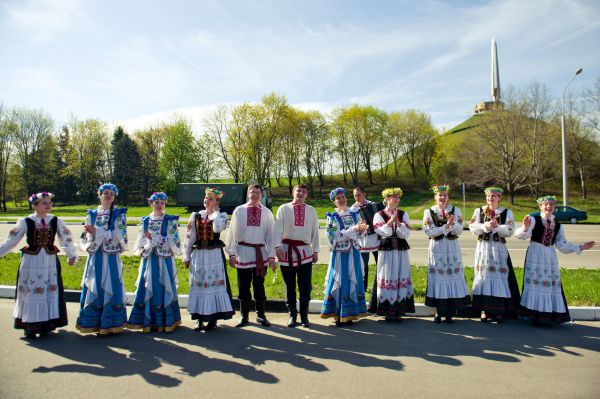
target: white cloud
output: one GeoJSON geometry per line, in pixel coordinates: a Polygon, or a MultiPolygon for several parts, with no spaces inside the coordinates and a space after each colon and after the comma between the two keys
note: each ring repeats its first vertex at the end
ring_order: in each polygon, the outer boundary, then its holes
{"type": "Polygon", "coordinates": [[[20,3],[16,2],[12,3],[5,3],[4,8],[8,18],[8,22],[19,28],[26,36],[35,41],[47,41],[57,34],[66,31],[70,28],[72,21],[80,10],[82,5],[82,0],[31,0],[20,3]]]}

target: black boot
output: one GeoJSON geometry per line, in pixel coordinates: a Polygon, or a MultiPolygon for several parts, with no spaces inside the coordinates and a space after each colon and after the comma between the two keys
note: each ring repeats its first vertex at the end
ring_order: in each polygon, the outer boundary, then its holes
{"type": "Polygon", "coordinates": [[[217,326],[217,321],[215,320],[213,320],[208,322],[205,329],[206,331],[210,331],[214,330],[217,326]]]}
{"type": "Polygon", "coordinates": [[[260,324],[265,327],[269,327],[272,325],[271,324],[268,320],[265,315],[265,302],[267,301],[256,301],[256,309],[257,315],[256,322],[260,324]]]}
{"type": "Polygon", "coordinates": [[[289,318],[287,326],[292,328],[297,326],[297,310],[295,302],[293,305],[288,305],[288,307],[290,318],[289,318]]]}
{"type": "Polygon", "coordinates": [[[301,322],[302,326],[306,328],[310,327],[310,324],[308,318],[308,313],[309,303],[301,303],[300,306],[300,314],[301,322]]]}
{"type": "Polygon", "coordinates": [[[197,332],[201,331],[205,328],[203,324],[200,320],[197,320],[193,329],[193,331],[197,331],[197,332]]]}
{"type": "Polygon", "coordinates": [[[235,326],[236,328],[242,327],[248,324],[249,322],[248,316],[249,314],[250,306],[250,302],[245,301],[241,301],[240,304],[241,317],[238,322],[235,326]]]}

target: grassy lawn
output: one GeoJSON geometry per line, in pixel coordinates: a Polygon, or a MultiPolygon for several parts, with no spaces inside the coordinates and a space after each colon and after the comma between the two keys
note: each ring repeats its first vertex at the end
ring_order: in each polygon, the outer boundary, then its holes
{"type": "MultiPolygon", "coordinates": [[[[561,269],[564,291],[570,306],[600,306],[600,270],[578,269],[561,269]]],[[[0,285],[14,285],[18,268],[20,255],[15,253],[10,253],[0,260],[0,285]]],[[[85,264],[85,257],[72,267],[67,266],[65,257],[61,257],[63,280],[66,289],[79,289],[82,275],[85,264]]],[[[279,270],[275,273],[269,270],[265,282],[268,299],[284,299],[284,284],[279,270]]],[[[135,284],[137,277],[139,262],[139,257],[123,256],[125,285],[128,292],[135,292],[135,284]]],[[[416,302],[424,302],[427,274],[427,268],[423,266],[412,266],[412,275],[416,302]]],[[[320,263],[313,268],[313,299],[323,299],[324,282],[327,266],[320,263]]],[[[177,262],[180,294],[186,294],[189,288],[188,281],[188,271],[178,258],[177,262]]],[[[234,296],[238,295],[236,271],[228,266],[228,272],[234,296]]],[[[367,298],[370,298],[370,289],[375,273],[375,265],[370,265],[368,293],[367,298]]],[[[473,268],[466,268],[465,272],[468,286],[472,287],[473,275],[473,268]]],[[[522,289],[523,268],[515,268],[516,277],[522,289]]]]}

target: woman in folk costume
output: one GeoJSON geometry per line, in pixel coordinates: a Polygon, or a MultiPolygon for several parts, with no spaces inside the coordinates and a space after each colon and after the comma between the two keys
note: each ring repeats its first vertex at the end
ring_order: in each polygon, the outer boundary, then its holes
{"type": "Polygon", "coordinates": [[[31,195],[29,201],[34,209],[34,213],[17,221],[17,226],[9,232],[7,239],[0,246],[0,258],[16,246],[25,235],[27,245],[21,249],[22,254],[17,276],[16,293],[16,301],[13,315],[15,319],[14,328],[23,330],[26,338],[35,338],[37,334],[43,336],[57,328],[67,325],[67,316],[61,272],[61,267],[57,254],[59,250],[54,244],[56,235],[67,255],[69,265],[73,265],[77,259],[76,250],[70,230],[66,226],[63,220],[50,214],[52,203],[53,194],[48,192],[43,192],[31,195]]]}
{"type": "Polygon", "coordinates": [[[470,294],[465,278],[460,246],[458,239],[463,230],[463,220],[459,208],[448,204],[450,187],[446,185],[435,185],[433,189],[436,204],[423,212],[423,230],[430,240],[429,245],[429,253],[427,287],[425,305],[436,308],[435,323],[440,323],[443,316],[447,323],[451,323],[458,310],[467,307],[470,303],[470,294]]]}
{"type": "Polygon", "coordinates": [[[506,239],[513,234],[514,226],[514,217],[512,211],[499,205],[503,190],[499,187],[489,187],[484,190],[486,197],[487,206],[476,209],[469,225],[470,231],[478,237],[474,263],[474,278],[472,290],[473,296],[473,308],[481,313],[481,321],[485,322],[494,318],[498,323],[502,322],[504,317],[516,318],[520,299],[519,290],[509,253],[506,247],[506,239]]]}
{"type": "Polygon", "coordinates": [[[114,202],[118,193],[117,187],[109,182],[99,186],[98,193],[100,204],[96,210],[88,210],[80,249],[89,253],[82,280],[82,290],[79,316],[75,327],[83,333],[90,333],[95,332],[99,335],[104,335],[121,332],[127,321],[125,302],[126,298],[122,272],[123,266],[120,256],[128,247],[126,213],[127,209],[114,207],[114,202]]]}
{"type": "Polygon", "coordinates": [[[409,246],[406,240],[410,234],[409,227],[409,218],[407,213],[397,208],[403,191],[399,188],[388,188],[382,191],[383,202],[386,207],[374,215],[373,222],[375,232],[381,237],[377,267],[377,314],[385,317],[388,322],[400,322],[403,314],[415,312],[414,299],[414,293],[411,276],[410,262],[408,252],[409,246]]]}
{"type": "Polygon", "coordinates": [[[566,240],[563,227],[556,219],[553,214],[556,200],[554,196],[545,196],[537,199],[540,209],[540,216],[525,216],[522,227],[516,229],[515,236],[520,239],[530,239],[530,243],[526,253],[523,288],[519,311],[519,315],[528,318],[534,325],[547,324],[560,324],[571,320],[562,284],[556,249],[564,253],[573,253],[579,254],[584,250],[591,249],[595,244],[594,240],[583,244],[572,244],[566,240]]]}
{"type": "Polygon", "coordinates": [[[133,252],[142,257],[136,287],[135,299],[126,328],[133,329],[140,329],[144,332],[154,331],[161,332],[170,332],[176,329],[181,323],[181,318],[177,292],[178,282],[175,256],[181,255],[182,251],[178,230],[179,215],[167,215],[165,211],[168,198],[164,192],[154,192],[148,199],[153,210],[150,215],[141,218],[140,231],[134,245],[133,252]]]}
{"type": "Polygon", "coordinates": [[[231,291],[227,275],[223,249],[225,245],[220,239],[220,234],[227,227],[228,217],[226,213],[219,211],[219,200],[223,197],[223,192],[217,189],[207,188],[205,192],[204,204],[205,210],[198,212],[193,212],[189,218],[184,253],[184,264],[190,271],[188,310],[196,322],[195,331],[212,331],[217,325],[217,321],[231,319],[235,312],[233,311],[231,291]]]}
{"type": "Polygon", "coordinates": [[[359,249],[359,240],[363,238],[368,228],[367,222],[359,221],[358,213],[350,211],[347,206],[347,201],[344,188],[336,188],[331,191],[329,197],[336,207],[336,211],[326,214],[327,223],[326,232],[331,250],[331,257],[325,280],[324,300],[321,311],[321,318],[335,318],[336,326],[341,327],[344,323],[350,324],[359,318],[367,315],[365,296],[365,290],[363,284],[363,267],[362,258],[359,249]]]}

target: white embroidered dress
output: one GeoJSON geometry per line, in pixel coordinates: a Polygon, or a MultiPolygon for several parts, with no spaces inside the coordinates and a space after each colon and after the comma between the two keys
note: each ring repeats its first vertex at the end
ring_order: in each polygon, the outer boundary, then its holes
{"type": "Polygon", "coordinates": [[[438,227],[433,222],[432,213],[435,213],[438,219],[442,219],[452,211],[453,205],[448,205],[442,210],[436,205],[424,211],[423,220],[423,231],[430,238],[429,247],[427,289],[427,297],[436,300],[440,300],[469,297],[469,289],[466,283],[459,239],[452,240],[444,238],[435,241],[434,237],[451,234],[459,237],[463,231],[463,221],[460,209],[454,206],[454,226],[448,230],[445,225],[438,227]]]}
{"type": "MultiPolygon", "coordinates": [[[[22,253],[17,284],[17,294],[13,317],[25,323],[42,322],[59,318],[59,313],[57,259],[57,254],[49,254],[42,248],[37,255],[22,253]]],[[[11,230],[8,237],[0,246],[0,257],[2,257],[18,245],[21,240],[27,233],[26,218],[20,218],[17,222],[16,227],[11,230]]],[[[77,251],[70,231],[61,218],[57,218],[57,229],[56,234],[62,247],[68,258],[77,257],[77,251]]],[[[26,217],[33,220],[37,228],[41,228],[41,220],[35,213],[26,217]]],[[[55,216],[48,214],[44,219],[47,227],[55,216]]]]}
{"type": "MultiPolygon", "coordinates": [[[[380,304],[387,300],[390,304],[394,304],[403,300],[414,296],[414,291],[411,276],[410,262],[408,250],[379,250],[379,255],[377,263],[377,301],[380,304]]],[[[376,233],[382,238],[387,238],[393,235],[394,229],[398,238],[406,240],[410,234],[408,213],[404,212],[401,223],[394,223],[393,227],[388,225],[379,212],[374,217],[373,223],[376,233]]],[[[390,212],[386,209],[381,212],[385,212],[387,216],[391,217],[390,212]]]]}
{"type": "MultiPolygon", "coordinates": [[[[189,218],[184,253],[184,261],[190,261],[190,272],[188,309],[190,313],[204,316],[227,313],[233,314],[231,299],[227,290],[225,265],[223,261],[222,248],[218,247],[210,249],[192,248],[198,239],[195,225],[197,212],[193,212],[189,218]]],[[[217,234],[221,233],[227,228],[228,218],[227,213],[215,211],[207,216],[205,209],[198,213],[203,221],[212,221],[213,232],[217,234]]]]}
{"type": "MultiPolygon", "coordinates": [[[[578,256],[582,251],[580,245],[570,243],[565,238],[563,225],[559,225],[554,245],[547,246],[531,240],[526,253],[523,290],[520,305],[530,311],[546,313],[556,313],[563,314],[568,312],[562,290],[562,283],[556,249],[566,254],[575,252],[578,256]]],[[[536,219],[530,216],[531,225],[526,232],[522,226],[515,231],[515,237],[524,240],[530,239],[536,224],[536,219]]],[[[550,228],[555,229],[556,224],[554,214],[550,218],[550,228]]]]}
{"type": "MultiPolygon", "coordinates": [[[[505,243],[500,240],[488,239],[490,240],[478,240],[475,252],[474,267],[473,296],[477,295],[490,296],[504,298],[510,298],[511,294],[508,282],[509,270],[508,262],[509,254],[505,243]]],[[[489,233],[492,235],[497,234],[501,237],[508,238],[514,233],[514,216],[511,210],[507,210],[506,220],[506,224],[499,224],[495,229],[490,229],[486,228],[484,223],[480,223],[481,217],[481,207],[474,210],[473,218],[474,222],[470,223],[469,228],[474,235],[479,236],[489,233]]],[[[502,207],[498,207],[494,212],[499,215],[506,209],[502,207]]]]}

